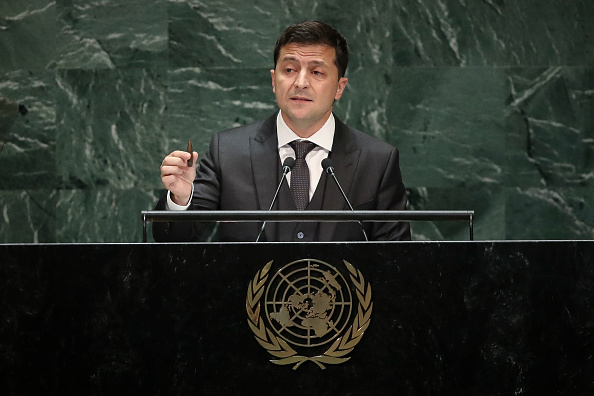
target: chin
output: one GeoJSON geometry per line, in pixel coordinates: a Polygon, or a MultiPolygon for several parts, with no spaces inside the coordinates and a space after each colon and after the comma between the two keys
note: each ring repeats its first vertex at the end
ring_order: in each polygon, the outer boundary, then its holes
{"type": "Polygon", "coordinates": [[[300,121],[306,121],[311,119],[311,116],[307,114],[296,114],[294,113],[290,115],[290,118],[296,121],[302,122],[300,121]]]}

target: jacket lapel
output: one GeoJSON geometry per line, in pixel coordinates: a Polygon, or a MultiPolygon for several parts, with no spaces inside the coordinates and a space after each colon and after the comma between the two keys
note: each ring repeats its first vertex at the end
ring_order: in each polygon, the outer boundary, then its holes
{"type": "MultiPolygon", "coordinates": [[[[335,133],[332,150],[329,156],[335,169],[335,174],[345,193],[348,197],[353,182],[361,151],[361,149],[356,146],[351,133],[346,125],[336,118],[335,133]]],[[[349,208],[332,177],[328,174],[322,208],[324,210],[348,210],[349,208]]],[[[320,241],[331,241],[338,223],[332,222],[321,222],[319,237],[320,241]]]]}
{"type": "MultiPolygon", "coordinates": [[[[280,164],[278,153],[278,141],[276,131],[276,122],[277,112],[264,121],[256,135],[250,139],[250,155],[258,202],[259,210],[268,210],[272,201],[279,180],[280,164]]],[[[332,150],[329,157],[332,161],[336,176],[348,197],[353,182],[361,151],[356,145],[348,127],[336,118],[335,133],[332,150]]],[[[347,210],[348,206],[334,181],[328,176],[323,199],[322,210],[347,210]]],[[[335,222],[320,222],[319,241],[331,241],[337,225],[335,222]]],[[[267,222],[265,234],[272,236],[276,235],[278,225],[274,222],[267,222]]]]}
{"type": "MultiPolygon", "coordinates": [[[[278,165],[280,161],[278,153],[278,141],[276,131],[276,119],[277,113],[264,121],[256,135],[250,139],[250,155],[253,174],[258,202],[258,209],[268,211],[276,190],[279,179],[278,173],[280,169],[278,165]],[[277,164],[276,167],[271,165],[277,164]]],[[[268,235],[276,235],[276,222],[267,222],[265,233],[268,235]]]]}

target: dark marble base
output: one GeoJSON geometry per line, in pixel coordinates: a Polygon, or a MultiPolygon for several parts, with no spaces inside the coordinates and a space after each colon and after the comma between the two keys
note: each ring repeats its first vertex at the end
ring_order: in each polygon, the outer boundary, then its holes
{"type": "Polygon", "coordinates": [[[210,244],[0,245],[0,395],[63,394],[107,395],[118,393],[180,395],[299,394],[338,395],[437,394],[483,395],[518,394],[591,394],[594,390],[594,242],[497,242],[411,243],[325,244],[210,244]],[[373,310],[370,326],[346,363],[320,368],[308,361],[297,369],[270,363],[271,356],[257,343],[249,327],[245,307],[248,284],[270,259],[278,266],[302,258],[317,258],[338,267],[345,258],[358,268],[372,288],[373,310]]]}

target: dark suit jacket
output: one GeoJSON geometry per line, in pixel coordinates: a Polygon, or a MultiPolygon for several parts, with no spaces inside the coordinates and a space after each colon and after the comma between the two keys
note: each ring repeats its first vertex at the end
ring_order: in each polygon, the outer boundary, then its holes
{"type": "MultiPolygon", "coordinates": [[[[191,207],[195,210],[268,210],[281,176],[281,166],[277,147],[276,118],[276,113],[265,120],[248,125],[217,133],[212,138],[209,150],[201,159],[198,167],[191,207]]],[[[401,178],[398,150],[387,143],[347,126],[336,118],[334,142],[330,156],[338,179],[355,210],[402,210],[406,209],[407,195],[401,178]]],[[[197,241],[202,227],[191,223],[153,223],[153,234],[156,241],[197,241]]],[[[362,232],[356,223],[339,223],[321,222],[319,226],[318,239],[322,241],[338,241],[363,240],[362,232]]],[[[364,223],[370,240],[410,240],[410,227],[408,222],[370,223],[364,223]]],[[[219,228],[220,241],[255,241],[262,223],[247,222],[243,223],[222,223],[219,228]]],[[[322,210],[349,210],[334,180],[318,184],[325,187],[322,210]]],[[[265,231],[268,242],[275,239],[277,223],[267,223],[265,231]]],[[[165,210],[166,198],[165,193],[158,202],[156,210],[165,210]]],[[[287,240],[281,235],[280,240],[287,240]]]]}

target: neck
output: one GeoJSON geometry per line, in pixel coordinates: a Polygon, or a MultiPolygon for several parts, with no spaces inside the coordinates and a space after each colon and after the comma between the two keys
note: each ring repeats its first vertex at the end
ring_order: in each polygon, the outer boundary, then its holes
{"type": "Polygon", "coordinates": [[[281,112],[281,116],[288,127],[296,134],[301,138],[305,139],[310,137],[322,128],[329,118],[332,112],[332,109],[325,115],[320,119],[312,123],[307,120],[293,120],[287,117],[285,113],[281,112]]]}

